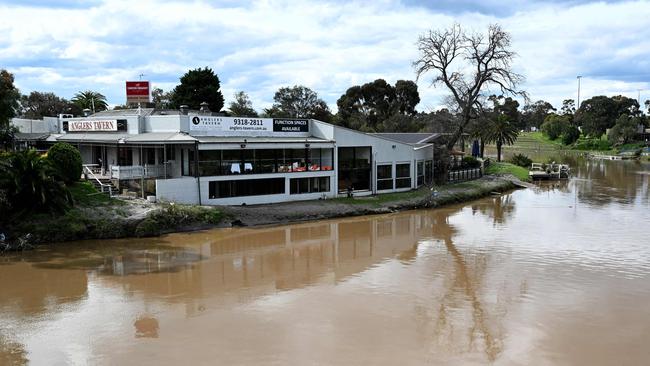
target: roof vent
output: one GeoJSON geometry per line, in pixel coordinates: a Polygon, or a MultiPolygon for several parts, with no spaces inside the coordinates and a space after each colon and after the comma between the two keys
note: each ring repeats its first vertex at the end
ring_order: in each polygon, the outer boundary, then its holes
{"type": "Polygon", "coordinates": [[[201,103],[200,104],[200,112],[204,114],[209,114],[210,112],[209,108],[209,104],[207,102],[203,102],[201,103]]]}

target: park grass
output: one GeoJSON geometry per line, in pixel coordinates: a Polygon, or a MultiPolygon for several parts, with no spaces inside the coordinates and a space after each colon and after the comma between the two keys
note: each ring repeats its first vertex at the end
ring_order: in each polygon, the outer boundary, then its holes
{"type": "Polygon", "coordinates": [[[92,183],[85,181],[76,182],[67,187],[73,198],[75,205],[88,207],[104,205],[118,205],[123,203],[123,201],[111,198],[106,194],[97,191],[92,183]]]}
{"type": "Polygon", "coordinates": [[[420,188],[420,189],[403,192],[390,193],[367,196],[343,197],[334,198],[329,201],[341,203],[362,205],[365,204],[370,204],[375,206],[379,206],[405,200],[417,199],[422,198],[429,194],[429,189],[425,187],[420,188]]]}
{"type": "Polygon", "coordinates": [[[551,148],[560,149],[565,147],[559,138],[555,140],[550,140],[543,132],[538,131],[536,132],[524,132],[520,134],[514,146],[525,147],[533,147],[530,145],[536,144],[543,147],[547,148],[551,148]]]}
{"type": "Polygon", "coordinates": [[[528,169],[510,163],[502,162],[493,162],[486,168],[485,173],[488,174],[500,176],[510,174],[522,181],[530,181],[528,169]]]}

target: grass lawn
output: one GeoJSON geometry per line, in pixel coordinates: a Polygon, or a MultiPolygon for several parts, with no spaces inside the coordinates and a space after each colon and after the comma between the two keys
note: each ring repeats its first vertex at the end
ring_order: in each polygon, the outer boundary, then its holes
{"type": "Polygon", "coordinates": [[[493,162],[486,168],[486,174],[499,175],[511,174],[518,178],[519,180],[524,181],[529,181],[529,173],[528,169],[509,163],[502,162],[493,162]]]}
{"type": "Polygon", "coordinates": [[[344,197],[333,198],[331,201],[352,204],[370,204],[379,206],[383,204],[395,201],[405,200],[422,197],[430,194],[428,188],[419,188],[421,189],[402,192],[381,194],[370,196],[356,196],[352,198],[344,197]]]}
{"type": "Polygon", "coordinates": [[[121,204],[122,201],[111,198],[107,195],[100,192],[89,182],[75,182],[74,184],[67,187],[72,195],[75,205],[86,206],[93,206],[115,204],[121,204]]]}
{"type": "Polygon", "coordinates": [[[550,140],[546,135],[541,132],[537,131],[538,132],[521,132],[514,146],[529,145],[533,142],[539,145],[544,145],[544,147],[563,148],[564,146],[559,138],[555,140],[550,140]]]}

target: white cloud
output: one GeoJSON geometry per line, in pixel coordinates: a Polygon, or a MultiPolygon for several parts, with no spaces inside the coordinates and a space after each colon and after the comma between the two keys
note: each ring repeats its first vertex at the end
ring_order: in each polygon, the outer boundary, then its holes
{"type": "MultiPolygon", "coordinates": [[[[67,97],[76,90],[98,89],[105,93],[112,104],[122,103],[124,80],[137,78],[141,72],[156,85],[171,89],[187,69],[211,66],[220,77],[225,98],[229,101],[235,91],[244,90],[250,94],[256,108],[260,109],[271,104],[274,91],[281,86],[303,84],[317,91],[334,109],[336,100],[350,86],[382,78],[392,83],[399,79],[415,79],[411,63],[417,56],[414,40],[427,29],[447,26],[455,21],[478,31],[497,21],[513,35],[513,48],[520,55],[514,67],[528,79],[524,86],[534,100],[545,99],[557,106],[566,98],[576,98],[576,74],[584,75],[581,100],[600,93],[609,95],[650,88],[648,69],[650,29],[645,20],[650,18],[650,4],[645,2],[593,3],[574,5],[536,3],[526,7],[519,0],[502,16],[480,14],[477,10],[450,14],[422,7],[406,6],[395,0],[368,2],[259,1],[250,3],[226,2],[220,5],[202,1],[117,1],[104,2],[89,8],[55,8],[0,5],[0,33],[7,35],[0,43],[0,63],[16,74],[16,82],[23,91],[51,89],[67,97]]],[[[426,77],[419,82],[422,101],[418,109],[425,110],[440,107],[445,88],[431,88],[426,77]]]]}

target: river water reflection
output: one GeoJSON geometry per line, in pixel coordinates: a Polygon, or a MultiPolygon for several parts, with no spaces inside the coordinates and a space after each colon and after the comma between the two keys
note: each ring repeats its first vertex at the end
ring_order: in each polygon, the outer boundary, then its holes
{"type": "Polygon", "coordinates": [[[465,204],[438,209],[265,228],[224,229],[146,239],[86,242],[0,257],[0,364],[119,364],[345,364],[414,365],[429,364],[647,364],[650,357],[650,239],[649,166],[637,163],[573,161],[575,176],[570,181],[547,184],[465,204]]]}

